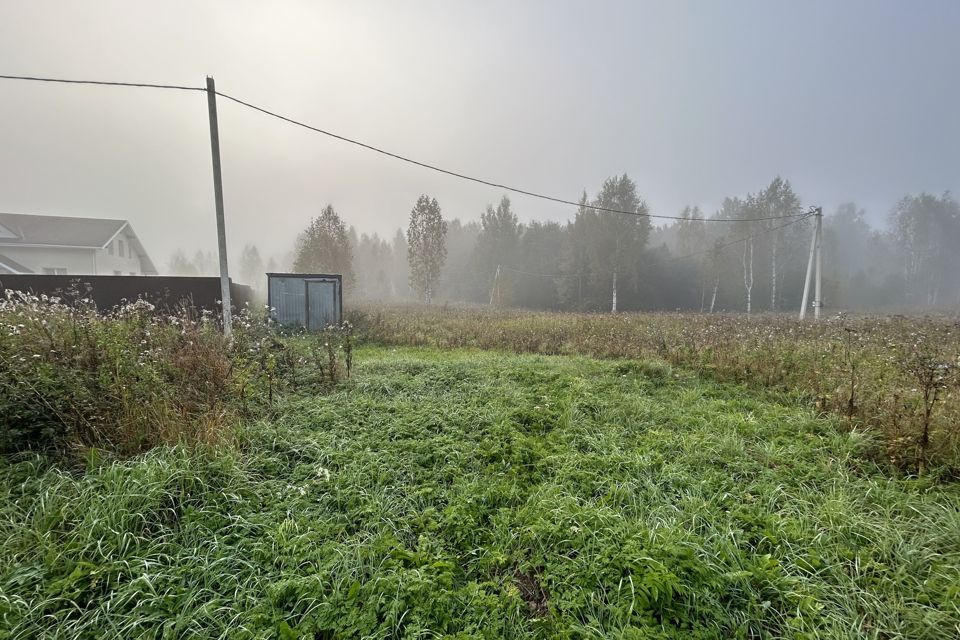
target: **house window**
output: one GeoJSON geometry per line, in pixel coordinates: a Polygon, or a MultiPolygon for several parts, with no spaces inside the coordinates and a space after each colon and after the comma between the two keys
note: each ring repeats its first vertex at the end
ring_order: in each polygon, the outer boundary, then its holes
{"type": "Polygon", "coordinates": [[[67,269],[63,267],[43,267],[43,273],[47,275],[67,275],[67,269]]]}
{"type": "Polygon", "coordinates": [[[121,238],[117,241],[118,243],[118,253],[120,257],[124,257],[124,242],[121,238]]]}
{"type": "Polygon", "coordinates": [[[114,270],[113,273],[114,276],[118,276],[122,275],[122,271],[116,270],[114,270]]]}

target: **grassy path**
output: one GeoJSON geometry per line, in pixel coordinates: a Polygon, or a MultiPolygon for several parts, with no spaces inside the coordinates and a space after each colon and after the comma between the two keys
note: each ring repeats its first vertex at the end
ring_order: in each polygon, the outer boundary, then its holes
{"type": "Polygon", "coordinates": [[[331,396],[286,398],[273,421],[247,427],[237,451],[196,454],[167,449],[79,476],[47,468],[41,460],[0,465],[0,638],[284,638],[397,637],[750,638],[754,637],[953,638],[960,634],[960,491],[883,478],[856,457],[860,442],[801,409],[770,403],[736,388],[678,376],[659,364],[434,350],[363,348],[349,387],[331,396]]]}

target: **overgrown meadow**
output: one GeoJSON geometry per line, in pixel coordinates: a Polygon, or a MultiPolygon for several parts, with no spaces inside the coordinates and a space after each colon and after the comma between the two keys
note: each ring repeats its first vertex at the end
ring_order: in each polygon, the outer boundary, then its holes
{"type": "Polygon", "coordinates": [[[296,388],[323,390],[348,375],[352,361],[349,325],[327,329],[319,339],[283,338],[275,328],[271,328],[264,312],[243,311],[237,318],[233,340],[226,340],[210,314],[181,309],[165,314],[141,299],[106,313],[99,313],[86,298],[67,305],[57,298],[7,291],[0,305],[0,412],[4,416],[0,437],[0,454],[35,449],[56,454],[66,460],[102,452],[126,457],[162,445],[209,443],[230,440],[236,422],[255,417],[271,406],[277,393],[296,388]]]}
{"type": "MultiPolygon", "coordinates": [[[[103,316],[84,306],[9,294],[0,311],[4,456],[0,462],[0,638],[954,638],[960,632],[960,485],[952,481],[943,417],[955,409],[950,369],[938,366],[927,450],[890,462],[888,434],[867,419],[864,377],[854,377],[854,413],[838,411],[825,367],[820,396],[781,377],[757,380],[765,369],[747,353],[796,339],[793,381],[806,380],[813,334],[828,346],[845,329],[811,328],[784,321],[700,320],[702,350],[740,339],[698,362],[667,332],[670,316],[610,318],[406,309],[357,316],[359,335],[347,324],[314,336],[284,334],[255,314],[243,314],[226,342],[209,317],[162,313],[140,302],[103,316]],[[663,344],[636,339],[630,352],[601,349],[608,339],[659,333],[663,344]]],[[[955,345],[949,323],[893,320],[918,331],[942,330],[941,346],[955,345]]],[[[907,383],[911,359],[886,360],[869,366],[900,372],[889,388],[907,383]]]]}
{"type": "Polygon", "coordinates": [[[753,389],[771,390],[817,410],[840,417],[841,428],[866,432],[876,444],[872,457],[909,475],[933,473],[954,480],[960,475],[960,319],[954,316],[831,316],[817,323],[801,323],[786,315],[710,315],[689,313],[565,314],[481,309],[398,307],[370,307],[354,313],[354,320],[368,339],[385,344],[491,349],[558,355],[582,354],[600,358],[655,358],[717,381],[741,383],[753,389]]]}

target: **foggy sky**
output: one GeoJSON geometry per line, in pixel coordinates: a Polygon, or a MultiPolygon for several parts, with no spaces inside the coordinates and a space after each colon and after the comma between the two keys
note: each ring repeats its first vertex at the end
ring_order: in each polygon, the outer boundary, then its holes
{"type": "MultiPolygon", "coordinates": [[[[676,214],[688,203],[713,213],[724,197],[761,189],[778,173],[791,180],[806,205],[823,205],[825,211],[853,199],[879,222],[906,193],[960,191],[960,75],[960,1],[694,2],[290,2],[61,2],[5,0],[0,6],[0,73],[200,85],[208,73],[216,77],[217,89],[309,123],[456,171],[576,200],[584,188],[593,194],[606,176],[627,172],[655,213],[676,214]]],[[[202,93],[40,84],[0,80],[0,211],[128,218],[161,270],[174,248],[216,250],[206,99],[202,93]]],[[[502,192],[406,165],[219,100],[226,213],[231,257],[248,241],[279,257],[290,248],[297,232],[329,201],[357,230],[390,234],[407,219],[418,194],[436,196],[447,218],[473,219],[502,192]]],[[[519,196],[512,198],[520,219],[569,219],[570,208],[519,196]]]]}

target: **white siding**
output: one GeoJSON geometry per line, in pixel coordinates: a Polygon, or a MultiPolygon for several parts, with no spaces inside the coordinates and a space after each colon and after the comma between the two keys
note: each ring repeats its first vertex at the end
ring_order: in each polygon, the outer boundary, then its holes
{"type": "Polygon", "coordinates": [[[135,253],[134,244],[127,233],[121,232],[105,249],[96,250],[96,265],[97,273],[104,275],[113,275],[117,270],[124,275],[134,274],[142,275],[142,269],[139,256],[135,253]],[[121,239],[123,247],[123,256],[119,251],[121,239]],[[110,251],[112,247],[112,256],[110,251]]]}
{"type": "Polygon", "coordinates": [[[97,275],[97,271],[94,259],[95,249],[68,249],[48,247],[19,247],[7,245],[0,245],[0,253],[27,267],[37,274],[43,274],[45,269],[65,268],[68,275],[78,274],[83,275],[97,275]]]}

